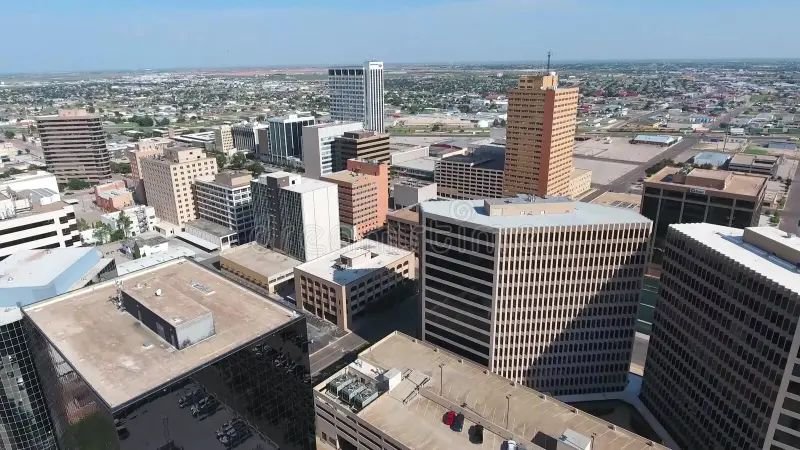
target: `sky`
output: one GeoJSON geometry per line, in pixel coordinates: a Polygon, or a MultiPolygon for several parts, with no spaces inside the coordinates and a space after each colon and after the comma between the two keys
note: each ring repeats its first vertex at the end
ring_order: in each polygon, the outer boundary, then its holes
{"type": "Polygon", "coordinates": [[[0,0],[3,41],[0,73],[149,69],[285,66],[357,63],[371,59],[394,63],[428,63],[542,61],[550,48],[554,62],[590,60],[800,58],[800,40],[796,33],[800,1],[794,0],[569,0],[116,0],[0,0]]]}

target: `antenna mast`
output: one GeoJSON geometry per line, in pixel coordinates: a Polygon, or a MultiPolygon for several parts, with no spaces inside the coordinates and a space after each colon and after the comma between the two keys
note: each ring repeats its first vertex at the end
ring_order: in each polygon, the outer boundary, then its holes
{"type": "Polygon", "coordinates": [[[552,51],[548,50],[547,55],[547,61],[546,72],[549,73],[550,71],[551,53],[551,52],[552,51]]]}

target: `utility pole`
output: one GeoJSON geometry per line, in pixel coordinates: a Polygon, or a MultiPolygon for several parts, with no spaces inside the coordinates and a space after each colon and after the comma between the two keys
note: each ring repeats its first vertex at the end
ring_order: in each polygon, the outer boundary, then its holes
{"type": "Polygon", "coordinates": [[[505,425],[507,429],[509,425],[509,420],[510,402],[511,394],[507,394],[506,396],[507,402],[507,410],[506,412],[505,425]]]}
{"type": "Polygon", "coordinates": [[[551,53],[551,52],[552,51],[548,50],[547,55],[547,61],[546,72],[549,73],[550,71],[551,53]]]}

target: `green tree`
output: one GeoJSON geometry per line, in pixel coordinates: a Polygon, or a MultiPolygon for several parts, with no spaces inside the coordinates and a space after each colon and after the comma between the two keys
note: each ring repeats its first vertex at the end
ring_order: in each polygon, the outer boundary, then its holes
{"type": "Polygon", "coordinates": [[[110,164],[112,172],[115,173],[127,174],[131,173],[131,167],[130,163],[121,163],[111,162],[110,164]]]}
{"type": "Polygon", "coordinates": [[[217,163],[218,169],[219,170],[223,169],[226,165],[227,161],[227,156],[221,153],[217,153],[216,156],[217,163]]]}
{"type": "Polygon", "coordinates": [[[265,171],[264,170],[263,166],[259,163],[254,161],[245,168],[250,171],[253,177],[256,178],[261,174],[265,171]]]}
{"type": "Polygon", "coordinates": [[[164,118],[157,122],[159,126],[169,126],[170,122],[169,118],[165,118],[167,117],[164,118]]]}
{"type": "Polygon", "coordinates": [[[96,222],[93,233],[93,237],[99,244],[103,244],[110,241],[111,235],[113,231],[109,225],[100,222],[96,222]]]}
{"type": "Polygon", "coordinates": [[[92,114],[96,111],[94,106],[93,105],[89,105],[87,108],[87,112],[92,114]]]}
{"type": "Polygon", "coordinates": [[[14,131],[10,130],[6,130],[4,133],[5,138],[8,139],[12,139],[14,138],[16,133],[14,131]]]}
{"type": "Polygon", "coordinates": [[[88,188],[91,186],[90,183],[84,180],[78,179],[70,179],[67,184],[67,188],[71,190],[79,190],[88,188]]]}
{"type": "Polygon", "coordinates": [[[247,161],[246,157],[244,153],[237,153],[232,156],[230,164],[231,168],[238,170],[244,168],[247,161]]]}
{"type": "Polygon", "coordinates": [[[117,230],[122,232],[122,238],[128,237],[130,233],[132,225],[132,219],[127,215],[126,215],[124,211],[120,211],[120,213],[116,220],[117,224],[117,230]]]}
{"type": "Polygon", "coordinates": [[[83,218],[78,218],[77,221],[77,226],[80,231],[89,230],[90,226],[87,221],[83,218]]]}

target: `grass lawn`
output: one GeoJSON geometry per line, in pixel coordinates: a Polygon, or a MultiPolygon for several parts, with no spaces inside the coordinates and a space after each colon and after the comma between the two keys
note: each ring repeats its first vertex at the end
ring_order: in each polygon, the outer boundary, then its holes
{"type": "Polygon", "coordinates": [[[762,147],[754,146],[750,146],[743,152],[747,154],[760,155],[766,155],[769,153],[768,150],[762,147]]]}

